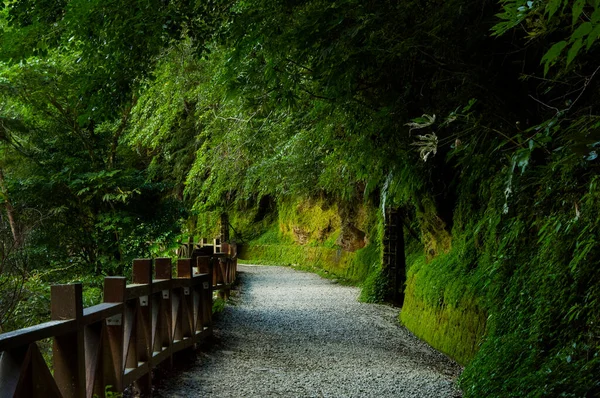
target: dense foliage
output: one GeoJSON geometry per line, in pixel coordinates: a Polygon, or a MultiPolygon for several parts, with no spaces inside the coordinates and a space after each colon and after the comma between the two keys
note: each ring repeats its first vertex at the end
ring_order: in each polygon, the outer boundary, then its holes
{"type": "MultiPolygon", "coordinates": [[[[252,214],[253,221],[262,222],[280,203],[298,198],[320,198],[348,209],[358,202],[376,207],[403,206],[417,234],[410,263],[422,301],[439,306],[474,300],[489,314],[485,338],[475,359],[468,365],[460,382],[467,396],[594,396],[600,394],[600,275],[597,271],[599,227],[598,146],[600,142],[598,40],[600,33],[600,5],[597,0],[411,1],[306,0],[184,1],[43,1],[13,0],[0,5],[0,233],[2,237],[0,283],[3,293],[0,321],[16,310],[14,297],[23,291],[22,280],[39,279],[39,270],[72,269],[69,279],[126,271],[125,265],[134,257],[168,249],[181,230],[194,233],[194,224],[210,211],[252,214]]],[[[238,238],[253,238],[261,231],[248,229],[238,238]]],[[[380,274],[373,274],[368,284],[385,283],[380,274]]]]}

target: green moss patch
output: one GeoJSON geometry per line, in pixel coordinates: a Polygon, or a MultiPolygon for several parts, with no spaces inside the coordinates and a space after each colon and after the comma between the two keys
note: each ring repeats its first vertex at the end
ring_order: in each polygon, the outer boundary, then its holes
{"type": "Polygon", "coordinates": [[[419,297],[416,291],[416,282],[417,276],[414,275],[408,279],[405,292],[405,300],[400,316],[401,322],[418,337],[429,343],[433,347],[445,353],[463,365],[471,361],[477,352],[485,330],[486,320],[486,315],[472,299],[463,299],[456,305],[442,304],[432,304],[419,297]]]}
{"type": "Polygon", "coordinates": [[[361,282],[368,271],[365,266],[357,260],[357,254],[360,250],[354,253],[346,252],[340,249],[335,249],[324,247],[293,245],[258,245],[252,244],[242,246],[239,255],[241,262],[257,264],[272,265],[290,265],[305,269],[310,269],[317,268],[354,283],[361,282]]]}

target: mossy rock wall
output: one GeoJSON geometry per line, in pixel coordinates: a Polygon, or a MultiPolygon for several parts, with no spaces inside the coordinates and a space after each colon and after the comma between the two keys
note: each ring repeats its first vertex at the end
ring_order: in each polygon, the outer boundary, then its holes
{"type": "Polygon", "coordinates": [[[271,265],[288,265],[297,266],[304,269],[318,268],[332,274],[349,280],[353,282],[362,282],[369,270],[356,262],[356,253],[346,252],[340,249],[336,249],[323,247],[314,247],[298,245],[243,245],[239,253],[240,260],[249,263],[271,265]]]}
{"type": "MultiPolygon", "coordinates": [[[[281,203],[277,203],[277,213],[268,227],[260,236],[242,245],[238,254],[241,261],[252,264],[287,265],[328,274],[362,286],[361,301],[380,302],[387,294],[387,278],[381,268],[383,222],[378,208],[361,204],[350,211],[340,211],[339,205],[326,203],[320,200],[281,203]],[[335,243],[344,224],[349,222],[366,232],[367,243],[364,248],[351,252],[344,250],[335,243]]],[[[457,255],[459,246],[430,260],[423,253],[423,245],[413,240],[407,248],[407,262],[409,266],[404,305],[399,320],[417,336],[462,364],[467,364],[476,354],[485,330],[487,315],[477,304],[476,295],[462,285],[468,283],[457,255]]]]}
{"type": "Polygon", "coordinates": [[[484,333],[487,315],[476,304],[474,299],[463,299],[456,305],[445,304],[435,305],[421,299],[415,289],[417,275],[412,275],[407,281],[404,304],[400,314],[401,323],[417,336],[435,348],[451,357],[464,366],[471,361],[477,352],[484,333]]]}
{"type": "Polygon", "coordinates": [[[242,245],[239,252],[240,260],[250,263],[260,264],[293,265],[304,269],[321,270],[357,284],[362,283],[373,270],[379,268],[381,263],[380,238],[377,229],[377,209],[361,203],[348,211],[347,205],[343,210],[338,204],[319,199],[282,202],[277,204],[277,216],[269,228],[260,236],[242,245]],[[362,248],[352,252],[344,250],[337,242],[344,226],[350,224],[366,233],[368,243],[362,248]]]}

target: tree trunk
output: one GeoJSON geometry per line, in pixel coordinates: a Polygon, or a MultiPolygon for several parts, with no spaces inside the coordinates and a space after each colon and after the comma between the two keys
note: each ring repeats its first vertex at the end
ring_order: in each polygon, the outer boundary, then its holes
{"type": "Polygon", "coordinates": [[[0,168],[0,192],[4,198],[5,202],[4,203],[6,210],[9,223],[13,237],[16,248],[21,247],[22,243],[22,238],[16,221],[15,212],[8,195],[8,192],[6,188],[4,176],[2,168],[0,168]]]}

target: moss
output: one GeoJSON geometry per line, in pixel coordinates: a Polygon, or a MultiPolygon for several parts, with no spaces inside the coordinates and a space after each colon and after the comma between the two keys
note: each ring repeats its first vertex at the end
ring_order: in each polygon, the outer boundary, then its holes
{"type": "Polygon", "coordinates": [[[219,226],[219,222],[220,212],[215,211],[213,212],[203,212],[197,215],[195,224],[191,223],[188,227],[193,235],[194,233],[197,238],[205,238],[212,239],[217,237],[220,235],[219,226]]]}
{"type": "Polygon", "coordinates": [[[341,219],[338,213],[338,206],[335,204],[330,204],[322,198],[318,200],[299,200],[282,202],[278,204],[278,224],[282,239],[289,241],[293,241],[302,244],[321,245],[326,241],[331,241],[332,236],[339,234],[341,226],[341,219]]]}
{"type": "Polygon", "coordinates": [[[424,245],[425,252],[429,260],[440,254],[448,253],[451,248],[452,239],[446,228],[444,221],[438,216],[436,206],[431,198],[426,197],[421,199],[421,205],[417,210],[417,216],[421,231],[421,239],[424,245]]]}
{"type": "Polygon", "coordinates": [[[242,246],[239,255],[241,262],[257,264],[272,265],[290,265],[306,269],[310,269],[317,268],[332,274],[338,277],[343,278],[356,283],[361,281],[357,277],[353,263],[356,255],[339,249],[334,249],[323,247],[306,246],[296,245],[263,245],[251,244],[242,246]]]}
{"type": "MultiPolygon", "coordinates": [[[[377,209],[366,205],[360,205],[355,209],[352,221],[360,228],[367,231],[369,242],[365,247],[354,252],[343,251],[336,243],[341,232],[342,218],[337,205],[330,205],[323,199],[317,200],[301,200],[278,204],[278,212],[277,221],[260,236],[242,246],[239,255],[241,261],[271,265],[292,265],[299,268],[321,272],[340,278],[354,284],[362,284],[369,275],[380,273],[381,264],[381,227],[377,209]],[[305,234],[304,239],[299,239],[301,234],[305,234]]],[[[379,283],[381,278],[371,278],[373,282],[379,283]]],[[[372,282],[369,286],[376,289],[372,282]]]]}
{"type": "Polygon", "coordinates": [[[372,303],[380,303],[384,301],[388,295],[389,286],[388,279],[382,269],[378,268],[369,274],[363,284],[359,300],[363,302],[372,303]]]}
{"type": "Polygon", "coordinates": [[[475,356],[484,335],[487,315],[476,303],[476,298],[464,298],[454,305],[442,303],[433,304],[419,297],[416,280],[419,276],[413,275],[408,279],[406,287],[404,305],[400,314],[400,319],[403,325],[413,332],[416,336],[426,341],[432,346],[453,358],[462,365],[469,363],[475,356]]]}

